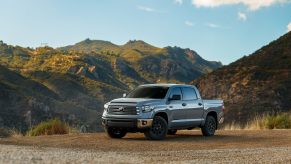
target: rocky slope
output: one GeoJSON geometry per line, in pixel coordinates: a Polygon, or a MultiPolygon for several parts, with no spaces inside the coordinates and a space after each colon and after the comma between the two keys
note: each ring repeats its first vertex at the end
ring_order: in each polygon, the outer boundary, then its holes
{"type": "Polygon", "coordinates": [[[205,98],[220,98],[226,101],[226,121],[229,122],[235,121],[245,123],[257,115],[262,115],[266,113],[286,112],[291,110],[291,34],[290,32],[258,50],[254,53],[248,56],[243,57],[237,61],[230,64],[199,78],[191,83],[197,85],[205,98]]]}

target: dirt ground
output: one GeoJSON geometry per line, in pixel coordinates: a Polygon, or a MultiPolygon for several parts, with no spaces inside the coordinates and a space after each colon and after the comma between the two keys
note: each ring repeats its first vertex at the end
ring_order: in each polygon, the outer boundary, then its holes
{"type": "Polygon", "coordinates": [[[177,135],[169,136],[163,141],[150,141],[145,139],[142,133],[128,134],[124,139],[110,139],[104,133],[84,134],[57,135],[53,136],[27,137],[16,137],[0,139],[0,163],[70,163],[143,163],[147,162],[170,163],[267,163],[291,163],[291,130],[235,130],[233,131],[217,131],[216,136],[210,137],[203,137],[200,131],[179,131],[177,135]]]}

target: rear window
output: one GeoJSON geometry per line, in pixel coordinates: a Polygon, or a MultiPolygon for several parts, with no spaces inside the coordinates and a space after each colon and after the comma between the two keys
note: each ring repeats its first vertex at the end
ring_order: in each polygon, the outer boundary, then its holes
{"type": "Polygon", "coordinates": [[[183,96],[183,100],[192,100],[197,99],[197,97],[196,93],[194,89],[189,87],[183,87],[182,90],[183,96]]]}

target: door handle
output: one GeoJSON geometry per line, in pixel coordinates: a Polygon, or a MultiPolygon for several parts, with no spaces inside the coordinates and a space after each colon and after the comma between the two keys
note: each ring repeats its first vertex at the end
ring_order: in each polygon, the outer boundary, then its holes
{"type": "Polygon", "coordinates": [[[182,106],[186,106],[187,104],[186,103],[182,103],[182,106]]]}
{"type": "Polygon", "coordinates": [[[202,103],[200,102],[197,104],[200,106],[202,106],[202,103]]]}

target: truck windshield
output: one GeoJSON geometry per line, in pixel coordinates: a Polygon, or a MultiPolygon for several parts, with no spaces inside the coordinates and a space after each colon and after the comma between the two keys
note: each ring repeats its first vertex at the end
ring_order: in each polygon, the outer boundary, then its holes
{"type": "Polygon", "coordinates": [[[158,99],[164,99],[166,95],[169,88],[170,87],[156,86],[148,86],[144,87],[139,87],[134,90],[128,94],[127,98],[141,98],[158,99]]]}

